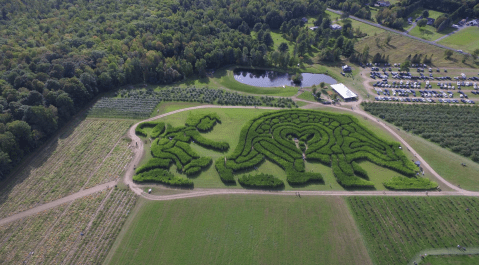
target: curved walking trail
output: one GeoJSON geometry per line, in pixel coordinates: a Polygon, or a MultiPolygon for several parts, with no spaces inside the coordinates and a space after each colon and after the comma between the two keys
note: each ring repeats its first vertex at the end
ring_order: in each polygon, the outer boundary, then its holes
{"type": "MultiPolygon", "coordinates": [[[[135,134],[136,127],[141,123],[147,121],[151,121],[181,112],[207,108],[220,108],[263,109],[278,110],[281,108],[266,107],[234,106],[202,105],[178,110],[167,113],[141,121],[133,125],[128,131],[128,135],[132,140],[133,146],[137,146],[133,151],[135,155],[126,172],[124,178],[124,182],[137,194],[149,200],[171,200],[214,195],[237,194],[262,194],[285,195],[293,195],[297,191],[271,191],[259,190],[237,189],[200,189],[188,190],[183,193],[170,195],[152,195],[144,192],[141,187],[132,181],[135,166],[139,164],[143,155],[144,147],[143,143],[139,137],[135,134]]],[[[426,168],[440,181],[455,191],[430,192],[426,195],[425,191],[301,191],[301,195],[328,196],[417,196],[449,196],[453,195],[472,196],[479,196],[479,192],[474,192],[461,189],[450,183],[443,178],[429,166],[425,160],[417,154],[413,148],[392,129],[383,123],[380,122],[374,117],[358,108],[361,100],[353,103],[355,106],[355,110],[329,105],[324,108],[334,108],[344,110],[351,111],[377,122],[395,137],[407,148],[412,152],[425,168],[426,168]]],[[[298,101],[302,101],[313,105],[326,106],[319,103],[292,97],[298,101]]]]}
{"type": "Polygon", "coordinates": [[[418,253],[412,258],[408,264],[413,265],[415,261],[419,265],[421,261],[421,255],[423,255],[427,254],[428,256],[431,255],[475,255],[479,254],[479,248],[475,247],[469,247],[464,251],[454,247],[450,247],[452,248],[447,248],[427,249],[423,250],[418,253]]]}

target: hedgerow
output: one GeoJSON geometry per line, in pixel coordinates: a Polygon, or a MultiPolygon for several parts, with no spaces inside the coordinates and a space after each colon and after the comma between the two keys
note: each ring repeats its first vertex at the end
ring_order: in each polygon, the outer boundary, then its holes
{"type": "Polygon", "coordinates": [[[219,175],[221,180],[225,183],[236,183],[236,182],[233,175],[233,170],[225,167],[225,157],[219,157],[215,162],[215,167],[219,175]]]}
{"type": "Polygon", "coordinates": [[[147,137],[147,134],[145,130],[143,129],[148,128],[153,128],[151,135],[151,137],[156,138],[165,130],[165,124],[162,122],[148,121],[150,122],[144,122],[139,124],[135,129],[135,133],[142,136],[147,137]]]}
{"type": "Polygon", "coordinates": [[[303,184],[313,180],[322,180],[321,175],[308,172],[305,172],[304,160],[315,160],[331,166],[334,174],[339,183],[345,187],[373,187],[373,183],[368,180],[368,173],[356,163],[362,160],[368,160],[376,164],[389,168],[407,176],[414,176],[417,168],[406,157],[397,143],[391,143],[378,138],[370,131],[359,124],[358,120],[351,116],[334,114],[308,110],[288,110],[262,114],[248,122],[241,130],[238,144],[232,154],[227,157],[217,169],[222,179],[232,178],[233,172],[253,167],[259,164],[264,156],[284,169],[287,173],[287,179],[290,184],[303,184]],[[293,141],[298,141],[299,149],[293,141]]]}
{"type": "Polygon", "coordinates": [[[133,175],[133,180],[137,182],[157,182],[169,185],[176,186],[193,186],[193,182],[191,180],[174,176],[173,174],[168,171],[164,169],[154,169],[149,171],[138,174],[134,176],[133,175]]]}
{"type": "Polygon", "coordinates": [[[242,186],[254,188],[277,188],[284,187],[284,182],[281,180],[277,178],[272,175],[261,173],[262,174],[254,175],[243,175],[242,177],[238,178],[238,181],[242,186]]]}
{"type": "Polygon", "coordinates": [[[142,173],[143,172],[148,171],[155,168],[163,168],[168,169],[170,165],[171,161],[171,159],[156,158],[152,158],[144,165],[136,169],[136,174],[142,173]]]}
{"type": "Polygon", "coordinates": [[[410,178],[401,176],[398,176],[394,177],[390,180],[383,183],[384,186],[389,189],[396,190],[430,190],[438,188],[438,184],[426,178],[416,177],[412,177],[410,178]]]}

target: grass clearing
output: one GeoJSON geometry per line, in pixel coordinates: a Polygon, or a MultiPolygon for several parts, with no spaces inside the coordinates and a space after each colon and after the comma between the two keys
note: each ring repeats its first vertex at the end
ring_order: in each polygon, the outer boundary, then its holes
{"type": "Polygon", "coordinates": [[[315,97],[314,96],[311,91],[305,91],[298,96],[296,97],[298,98],[311,101],[315,102],[317,101],[315,97]]]}
{"type": "Polygon", "coordinates": [[[106,264],[147,264],[154,260],[160,260],[166,264],[289,264],[295,263],[306,264],[371,264],[366,250],[345,202],[341,197],[305,197],[299,198],[291,196],[252,196],[228,195],[159,202],[145,201],[137,213],[129,220],[107,260],[106,264]]]}
{"type": "Polygon", "coordinates": [[[79,119],[68,127],[62,130],[38,155],[34,157],[30,163],[11,176],[5,181],[0,198],[0,218],[67,196],[78,191],[83,187],[90,185],[88,181],[91,177],[93,185],[103,183],[113,180],[118,177],[122,170],[121,164],[126,164],[129,160],[127,141],[122,140],[123,135],[132,124],[132,120],[119,120],[79,119]],[[113,162],[110,156],[120,160],[113,162]],[[115,149],[118,145],[121,149],[115,149]]]}
{"type": "Polygon", "coordinates": [[[436,248],[455,248],[458,244],[467,248],[479,245],[478,231],[479,217],[478,199],[470,197],[349,197],[347,200],[360,230],[366,242],[369,254],[375,264],[407,264],[419,251],[436,248]]]}
{"type": "Polygon", "coordinates": [[[465,29],[460,30],[460,31],[449,36],[438,42],[439,44],[447,46],[455,49],[464,51],[472,54],[475,49],[479,48],[479,27],[472,26],[465,29]]]}
{"type": "Polygon", "coordinates": [[[416,40],[397,34],[387,32],[376,35],[378,37],[367,37],[360,40],[355,47],[356,51],[361,52],[367,45],[369,48],[369,54],[371,59],[377,53],[389,55],[389,61],[391,64],[398,63],[402,63],[407,59],[408,55],[414,56],[416,54],[423,54],[423,56],[428,55],[429,58],[433,53],[433,57],[431,65],[433,67],[448,68],[454,67],[459,68],[477,68],[478,65],[471,59],[466,60],[464,64],[462,62],[463,56],[455,52],[450,59],[444,59],[444,49],[416,40]],[[392,37],[389,45],[385,45],[384,42],[389,33],[392,37]],[[380,46],[377,45],[375,39],[380,37],[380,46]]]}
{"type": "Polygon", "coordinates": [[[446,28],[448,29],[441,31],[443,32],[437,32],[435,28],[431,25],[427,25],[427,26],[420,28],[422,27],[417,26],[410,31],[409,35],[415,36],[426,40],[433,41],[440,38],[441,37],[448,34],[453,31],[454,31],[454,28],[446,28]]]}

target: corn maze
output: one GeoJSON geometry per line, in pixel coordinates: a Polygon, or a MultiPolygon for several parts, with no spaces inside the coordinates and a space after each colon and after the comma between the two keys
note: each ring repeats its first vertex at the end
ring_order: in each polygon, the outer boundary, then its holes
{"type": "Polygon", "coordinates": [[[359,228],[365,239],[371,258],[375,264],[408,264],[411,258],[421,251],[433,248],[454,248],[458,245],[466,247],[475,247],[479,245],[479,203],[478,199],[469,197],[427,197],[423,198],[413,197],[349,197],[347,199],[359,228]]]}
{"type": "Polygon", "coordinates": [[[136,133],[140,135],[146,135],[144,128],[149,127],[153,128],[152,137],[158,137],[152,142],[151,151],[153,158],[144,165],[136,169],[136,174],[132,179],[138,182],[156,181],[166,184],[180,186],[189,186],[193,185],[192,180],[176,177],[167,171],[174,162],[178,171],[190,176],[200,173],[200,171],[210,165],[213,160],[209,157],[201,157],[190,147],[190,142],[194,142],[201,146],[218,151],[223,152],[229,150],[229,144],[225,142],[216,142],[205,138],[199,133],[211,130],[221,118],[215,113],[203,115],[195,115],[189,116],[185,126],[175,128],[170,125],[165,126],[163,122],[150,122],[140,124],[137,128],[136,133]]]}
{"type": "Polygon", "coordinates": [[[233,153],[226,157],[221,157],[215,162],[215,166],[223,182],[230,183],[235,183],[234,172],[250,169],[260,164],[266,157],[284,169],[287,174],[287,181],[292,185],[301,185],[313,181],[322,181],[321,173],[305,172],[305,160],[318,161],[332,167],[335,178],[341,185],[347,188],[357,187],[366,188],[373,188],[373,183],[368,178],[366,171],[359,166],[358,161],[367,160],[381,166],[389,168],[409,177],[415,177],[416,166],[406,158],[397,143],[390,143],[378,138],[371,132],[359,124],[355,118],[347,115],[338,115],[324,112],[301,110],[287,110],[263,114],[247,123],[242,129],[239,142],[233,153]]]}

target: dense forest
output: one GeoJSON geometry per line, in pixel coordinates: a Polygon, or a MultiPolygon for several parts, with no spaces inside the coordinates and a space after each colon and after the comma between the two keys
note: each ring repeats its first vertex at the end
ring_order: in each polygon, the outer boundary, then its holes
{"type": "Polygon", "coordinates": [[[126,85],[139,83],[166,84],[194,76],[204,76],[208,70],[227,65],[243,65],[288,67],[301,61],[303,56],[314,47],[320,48],[320,59],[327,61],[337,61],[342,56],[350,56],[354,51],[355,38],[362,35],[347,22],[340,31],[330,29],[332,21],[325,13],[326,2],[318,0],[169,0],[165,1],[101,0],[0,0],[0,178],[5,177],[23,157],[45,141],[98,94],[126,85]],[[272,33],[282,35],[289,43],[284,42],[275,50],[272,33]],[[307,29],[303,17],[311,18],[318,27],[315,31],[307,29]]]}

